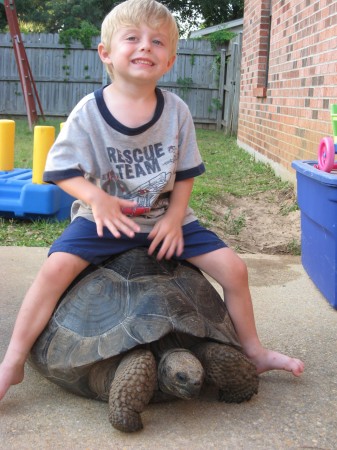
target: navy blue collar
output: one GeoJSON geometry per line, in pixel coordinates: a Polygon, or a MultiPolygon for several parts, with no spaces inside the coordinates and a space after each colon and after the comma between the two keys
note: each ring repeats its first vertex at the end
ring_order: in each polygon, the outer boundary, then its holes
{"type": "Polygon", "coordinates": [[[125,135],[133,136],[140,134],[144,132],[157,122],[159,118],[160,118],[164,108],[164,97],[160,89],[156,87],[155,91],[157,99],[157,103],[153,117],[150,121],[143,125],[139,127],[135,128],[131,128],[127,127],[121,123],[112,115],[108,109],[103,96],[103,89],[108,86],[104,86],[94,92],[95,97],[98,108],[102,116],[106,123],[117,131],[125,135]]]}

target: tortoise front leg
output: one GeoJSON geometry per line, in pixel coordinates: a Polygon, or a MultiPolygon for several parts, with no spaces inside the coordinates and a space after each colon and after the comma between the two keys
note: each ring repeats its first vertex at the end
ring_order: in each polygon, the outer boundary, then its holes
{"type": "Polygon", "coordinates": [[[233,402],[238,403],[248,400],[258,392],[258,385],[259,381],[256,368],[253,364],[244,354],[234,347],[228,345],[211,342],[199,343],[191,349],[199,359],[204,368],[206,376],[206,382],[219,387],[219,400],[229,403],[233,402]]]}
{"type": "Polygon", "coordinates": [[[143,427],[140,414],[152,398],[157,382],[157,372],[155,359],[152,353],[147,350],[140,349],[130,352],[121,360],[110,388],[109,401],[109,419],[112,426],[121,431],[126,432],[140,431],[143,427]]]}

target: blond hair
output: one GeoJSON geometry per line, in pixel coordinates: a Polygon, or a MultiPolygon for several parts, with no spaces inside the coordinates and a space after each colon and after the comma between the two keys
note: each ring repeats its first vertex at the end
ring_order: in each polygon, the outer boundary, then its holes
{"type": "MultiPolygon", "coordinates": [[[[170,40],[171,56],[176,54],[179,35],[177,24],[171,12],[162,4],[154,0],[126,0],[113,8],[103,21],[101,28],[101,41],[106,51],[110,53],[110,47],[113,34],[124,26],[138,26],[144,24],[154,29],[158,29],[165,24],[168,28],[170,40]]],[[[113,68],[111,64],[105,64],[108,73],[111,79],[113,79],[113,68]]]]}

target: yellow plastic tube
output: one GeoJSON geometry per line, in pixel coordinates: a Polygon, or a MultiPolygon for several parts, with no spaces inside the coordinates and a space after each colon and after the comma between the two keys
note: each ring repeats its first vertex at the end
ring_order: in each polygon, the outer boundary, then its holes
{"type": "Polygon", "coordinates": [[[55,140],[55,127],[51,126],[35,126],[34,131],[33,162],[32,175],[32,182],[36,184],[43,184],[43,174],[45,167],[46,159],[49,151],[55,140]]]}
{"type": "Polygon", "coordinates": [[[12,120],[8,120],[4,119],[0,121],[0,171],[10,171],[14,169],[14,153],[15,131],[15,122],[12,120]]]}

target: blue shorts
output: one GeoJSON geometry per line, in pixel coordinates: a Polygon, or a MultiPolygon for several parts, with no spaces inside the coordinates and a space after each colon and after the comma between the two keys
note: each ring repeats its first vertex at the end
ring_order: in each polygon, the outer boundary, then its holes
{"type": "MultiPolygon", "coordinates": [[[[78,217],[66,228],[62,234],[51,246],[48,256],[55,252],[63,252],[73,254],[78,256],[90,263],[98,265],[114,254],[121,253],[136,247],[148,247],[152,243],[148,238],[148,233],[136,233],[133,239],[123,234],[120,238],[115,238],[107,228],[104,228],[104,232],[103,237],[98,237],[95,223],[84,218],[78,217]]],[[[197,220],[183,226],[184,247],[184,251],[179,257],[175,256],[174,259],[183,260],[219,249],[227,246],[217,235],[201,226],[197,220]]]]}

